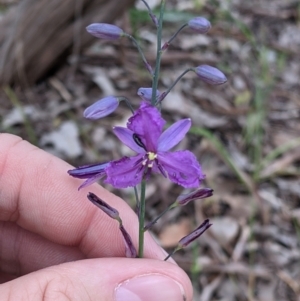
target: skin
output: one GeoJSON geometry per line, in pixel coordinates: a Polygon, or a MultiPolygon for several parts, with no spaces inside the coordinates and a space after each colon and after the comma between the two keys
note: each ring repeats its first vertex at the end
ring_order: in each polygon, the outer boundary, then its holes
{"type": "Polygon", "coordinates": [[[137,237],[138,223],[136,215],[126,203],[97,184],[78,191],[78,186],[83,182],[68,176],[67,171],[72,168],[69,164],[45,152],[16,136],[0,133],[0,295],[2,301],[15,300],[29,301],[50,300],[114,300],[114,290],[121,282],[140,275],[157,274],[169,277],[181,284],[185,292],[187,300],[192,300],[192,287],[186,275],[176,264],[162,261],[167,255],[154,241],[148,233],[145,237],[145,259],[132,259],[124,258],[124,245],[118,229],[118,223],[107,216],[87,200],[86,196],[89,191],[93,192],[119,211],[123,220],[123,224],[137,247],[137,237]]]}

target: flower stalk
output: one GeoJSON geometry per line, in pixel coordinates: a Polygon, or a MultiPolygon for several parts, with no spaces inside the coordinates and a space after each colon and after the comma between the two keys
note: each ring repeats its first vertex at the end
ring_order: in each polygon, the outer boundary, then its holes
{"type": "Polygon", "coordinates": [[[129,34],[125,33],[124,32],[124,36],[128,37],[133,43],[134,45],[137,49],[147,70],[150,74],[152,78],[153,75],[153,70],[151,66],[148,62],[139,44],[134,37],[129,34]]]}
{"type": "Polygon", "coordinates": [[[155,70],[153,78],[152,87],[152,94],[151,103],[153,107],[156,103],[156,93],[158,86],[159,75],[160,69],[161,59],[162,53],[161,46],[162,30],[163,18],[165,6],[165,0],[162,0],[161,2],[160,11],[159,22],[157,30],[157,48],[156,59],[155,70]]]}
{"type": "Polygon", "coordinates": [[[139,258],[143,258],[144,250],[144,232],[145,216],[146,198],[145,200],[146,188],[146,182],[144,179],[141,184],[140,204],[139,221],[139,241],[138,256],[139,258]]]}

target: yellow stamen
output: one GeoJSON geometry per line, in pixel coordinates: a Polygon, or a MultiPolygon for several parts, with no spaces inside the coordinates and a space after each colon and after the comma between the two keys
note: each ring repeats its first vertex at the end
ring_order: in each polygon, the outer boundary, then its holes
{"type": "Polygon", "coordinates": [[[147,155],[148,153],[148,159],[151,161],[155,160],[157,158],[157,154],[156,154],[152,152],[148,152],[147,155]]]}

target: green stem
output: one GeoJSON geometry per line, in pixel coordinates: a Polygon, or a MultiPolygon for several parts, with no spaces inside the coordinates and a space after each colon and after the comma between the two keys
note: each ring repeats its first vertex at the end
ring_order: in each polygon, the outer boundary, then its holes
{"type": "Polygon", "coordinates": [[[157,48],[156,59],[155,70],[153,78],[152,87],[152,93],[151,104],[154,106],[156,103],[156,93],[158,85],[159,74],[160,70],[161,56],[162,55],[161,44],[162,31],[163,17],[165,6],[165,0],[162,0],[161,3],[160,10],[160,14],[158,27],[157,32],[157,48]]]}
{"type": "Polygon", "coordinates": [[[153,220],[144,227],[144,231],[146,231],[154,225],[162,216],[170,210],[176,207],[177,207],[177,203],[175,202],[174,202],[163,211],[153,220]]]}
{"type": "Polygon", "coordinates": [[[194,68],[189,68],[185,70],[172,84],[167,90],[168,91],[163,92],[160,97],[159,96],[158,102],[161,102],[168,94],[171,90],[181,79],[185,74],[191,71],[194,71],[194,68]]]}
{"type": "Polygon", "coordinates": [[[166,261],[172,256],[179,250],[182,248],[178,246],[163,260],[166,261]]]}
{"type": "Polygon", "coordinates": [[[124,97],[118,97],[121,102],[122,100],[125,101],[126,104],[131,111],[133,115],[134,114],[134,110],[128,98],[124,97]]]}
{"type": "Polygon", "coordinates": [[[138,251],[139,258],[141,258],[143,257],[144,247],[144,232],[145,214],[145,207],[146,199],[145,201],[146,186],[146,182],[144,179],[141,184],[140,206],[139,221],[139,253],[138,251]]]}
{"type": "Polygon", "coordinates": [[[171,43],[183,29],[187,26],[188,26],[188,23],[186,23],[182,25],[173,35],[164,45],[162,48],[162,50],[166,50],[169,46],[171,43]]]}
{"type": "Polygon", "coordinates": [[[144,64],[146,68],[149,72],[152,77],[153,75],[153,71],[151,66],[147,61],[143,52],[139,44],[134,37],[129,34],[125,33],[123,34],[130,39],[133,43],[137,49],[139,53],[140,54],[144,64]]]}
{"type": "Polygon", "coordinates": [[[138,193],[137,186],[134,186],[134,190],[136,202],[136,212],[139,216],[140,212],[140,203],[138,193]]]}

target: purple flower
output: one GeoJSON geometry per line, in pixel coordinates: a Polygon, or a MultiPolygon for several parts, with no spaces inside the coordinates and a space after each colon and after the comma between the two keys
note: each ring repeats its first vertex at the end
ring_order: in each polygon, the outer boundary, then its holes
{"type": "MultiPolygon", "coordinates": [[[[152,88],[144,88],[142,87],[138,89],[137,95],[139,95],[142,99],[143,100],[151,102],[152,94],[152,88]]],[[[160,93],[158,89],[156,93],[156,97],[157,99],[160,95],[160,93]]]]}
{"type": "Polygon", "coordinates": [[[177,251],[179,249],[181,249],[187,246],[201,235],[211,226],[213,225],[209,223],[209,219],[206,219],[201,225],[189,234],[181,239],[178,243],[177,251]]]}
{"type": "Polygon", "coordinates": [[[189,29],[190,28],[195,31],[199,33],[203,33],[203,34],[207,33],[211,26],[210,22],[206,19],[202,17],[196,17],[192,19],[188,22],[189,29]]]}
{"type": "Polygon", "coordinates": [[[102,118],[110,114],[116,110],[119,104],[119,99],[113,96],[109,96],[99,100],[87,108],[85,110],[83,114],[85,118],[94,120],[102,118]]]}
{"type": "Polygon", "coordinates": [[[108,40],[116,40],[120,38],[124,33],[122,29],[116,26],[111,24],[101,23],[94,23],[86,27],[86,30],[92,35],[98,38],[100,38],[108,40]]]}
{"type": "Polygon", "coordinates": [[[208,65],[200,65],[194,69],[195,73],[197,74],[200,79],[209,84],[214,85],[218,85],[223,84],[228,81],[227,80],[226,76],[218,69],[210,66],[208,65]]]}
{"type": "Polygon", "coordinates": [[[128,121],[127,128],[119,127],[115,127],[113,131],[118,138],[127,146],[138,154],[132,157],[124,157],[119,160],[110,162],[105,170],[107,177],[106,182],[117,188],[124,188],[134,186],[141,182],[144,177],[148,177],[152,171],[155,173],[160,173],[164,176],[169,178],[171,181],[184,187],[198,187],[201,181],[204,177],[199,164],[195,156],[188,150],[183,151],[169,152],[169,150],[179,143],[184,137],[191,125],[191,119],[184,119],[175,123],[162,133],[165,122],[160,113],[156,108],[143,101],[140,107],[128,121]]]}
{"type": "Polygon", "coordinates": [[[72,177],[83,179],[87,179],[84,183],[79,186],[78,190],[89,185],[90,185],[95,182],[102,178],[106,175],[105,170],[109,164],[110,163],[99,163],[95,164],[89,165],[79,167],[75,169],[71,170],[68,171],[69,175],[74,176],[72,177]]]}
{"type": "Polygon", "coordinates": [[[175,203],[180,206],[184,206],[190,202],[199,199],[203,199],[209,197],[213,195],[213,189],[209,188],[202,188],[191,192],[187,194],[183,194],[179,195],[175,203]]]}

